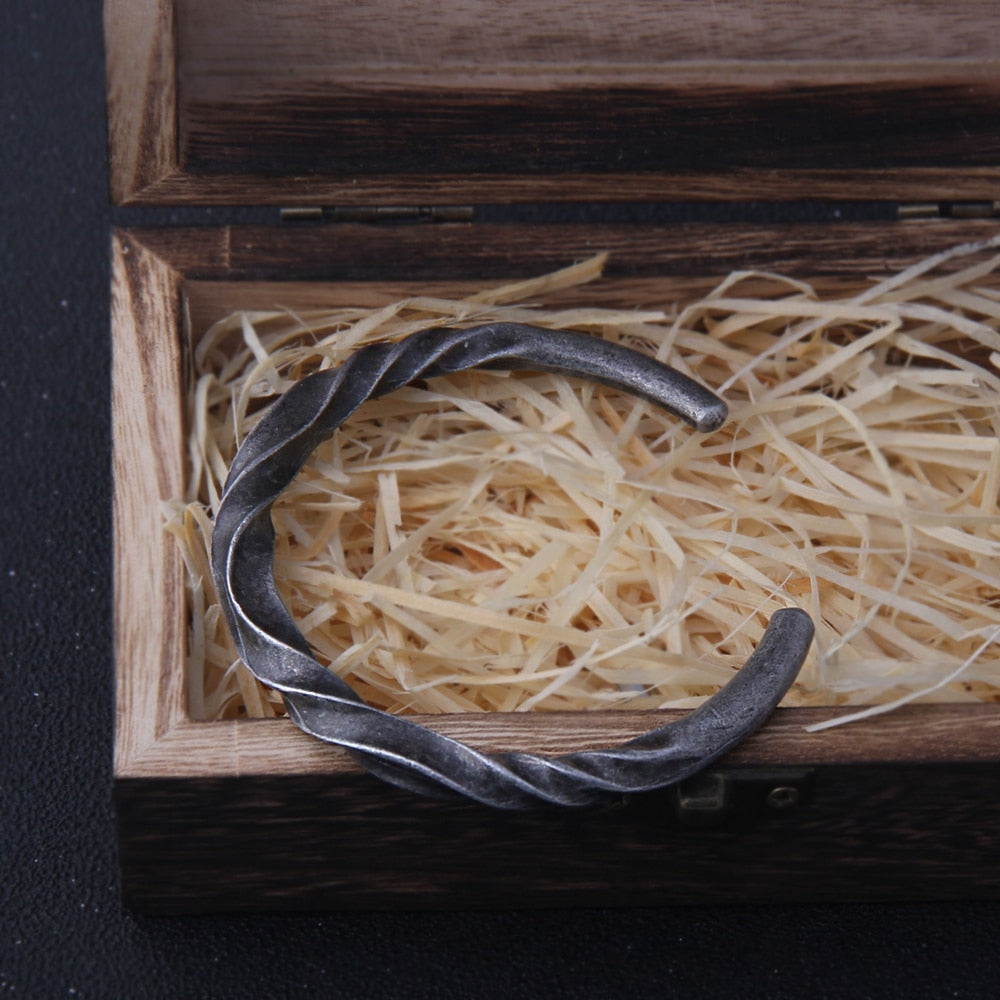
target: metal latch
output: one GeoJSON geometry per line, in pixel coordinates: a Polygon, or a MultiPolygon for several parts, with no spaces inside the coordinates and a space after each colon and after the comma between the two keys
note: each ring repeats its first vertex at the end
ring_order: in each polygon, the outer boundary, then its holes
{"type": "Polygon", "coordinates": [[[680,825],[702,828],[738,825],[789,812],[807,804],[811,797],[814,773],[808,769],[779,768],[771,770],[711,769],[685,780],[673,788],[673,812],[680,825]]]}

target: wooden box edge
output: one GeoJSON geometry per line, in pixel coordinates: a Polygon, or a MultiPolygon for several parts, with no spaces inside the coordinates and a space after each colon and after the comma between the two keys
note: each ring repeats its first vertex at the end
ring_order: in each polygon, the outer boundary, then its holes
{"type": "MultiPolygon", "coordinates": [[[[936,201],[995,199],[1000,167],[978,152],[963,166],[934,166],[934,152],[921,162],[880,166],[877,158],[859,168],[788,163],[774,168],[735,163],[715,168],[705,162],[696,169],[647,165],[640,169],[616,170],[611,159],[598,171],[552,168],[503,172],[483,168],[473,172],[403,170],[286,170],[277,174],[248,162],[242,169],[189,169],[183,161],[177,0],[104,0],[104,23],[112,199],[116,204],[261,205],[424,205],[502,203],[525,201],[706,201],[789,198],[936,201]]],[[[958,95],[999,86],[994,63],[984,58],[955,64],[929,59],[898,63],[898,68],[915,88],[923,70],[941,90],[958,95]]],[[[792,79],[787,85],[789,95],[808,94],[835,72],[823,70],[818,61],[813,81],[792,79]]],[[[749,73],[803,72],[801,63],[792,63],[794,72],[778,61],[772,70],[750,67],[749,73]]],[[[876,60],[868,60],[861,78],[882,73],[876,60]]],[[[912,95],[909,105],[919,105],[920,98],[912,95]]]]}

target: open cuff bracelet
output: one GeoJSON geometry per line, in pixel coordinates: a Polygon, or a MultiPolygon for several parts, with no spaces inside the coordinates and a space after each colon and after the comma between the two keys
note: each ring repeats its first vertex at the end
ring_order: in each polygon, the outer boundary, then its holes
{"type": "Polygon", "coordinates": [[[614,747],[551,757],[527,753],[486,754],[411,721],[368,706],[348,684],[317,661],[278,594],[274,578],[274,532],[270,508],[316,448],[366,400],[383,396],[416,380],[477,368],[548,371],[581,377],[623,390],[662,407],[704,433],[719,428],[728,416],[725,403],[708,389],[679,372],[640,352],[584,334],[504,322],[461,330],[436,328],[422,331],[396,343],[376,343],[358,350],[340,367],[305,377],[272,405],[240,447],[227,478],[213,533],[212,572],[227,622],[244,663],[260,682],[282,693],[289,716],[296,725],[321,740],[347,748],[362,766],[385,781],[420,793],[461,797],[502,809],[521,809],[544,804],[575,806],[593,804],[611,796],[653,790],[681,781],[716,760],[764,723],[797,675],[813,639],[813,625],[807,614],[796,607],[775,611],[755,652],[727,684],[689,715],[614,747]]]}

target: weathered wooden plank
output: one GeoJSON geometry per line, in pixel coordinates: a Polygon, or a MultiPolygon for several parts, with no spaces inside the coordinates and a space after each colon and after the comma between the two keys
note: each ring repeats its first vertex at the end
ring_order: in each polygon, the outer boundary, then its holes
{"type": "Polygon", "coordinates": [[[120,233],[113,240],[112,324],[113,328],[112,392],[114,503],[114,627],[116,670],[116,768],[122,768],[151,749],[185,717],[184,654],[187,625],[180,553],[164,530],[161,501],[183,492],[185,442],[178,276],[161,258],[120,233]]]}
{"type": "MultiPolygon", "coordinates": [[[[135,238],[189,280],[239,281],[266,280],[383,283],[489,281],[539,274],[602,251],[609,251],[608,279],[650,278],[660,282],[660,297],[694,292],[740,268],[768,269],[806,279],[815,278],[860,287],[874,275],[885,275],[949,246],[995,235],[996,223],[989,220],[920,220],[911,222],[819,223],[765,225],[694,223],[662,225],[438,223],[425,225],[379,226],[355,224],[141,229],[132,232],[135,238]]],[[[641,304],[648,303],[653,286],[647,283],[641,304]]]]}
{"type": "Polygon", "coordinates": [[[539,78],[575,75],[586,79],[660,77],[666,72],[704,75],[705,67],[781,67],[786,76],[817,74],[814,66],[835,77],[859,65],[874,75],[890,75],[910,66],[978,62],[1000,59],[995,6],[988,0],[970,0],[959,7],[886,0],[876,6],[859,0],[832,0],[822,6],[784,0],[719,0],[711,4],[692,4],[682,0],[621,0],[611,12],[603,0],[553,0],[541,6],[531,0],[506,0],[501,4],[470,0],[399,3],[394,0],[317,0],[280,6],[220,0],[208,6],[195,0],[179,0],[177,24],[187,77],[196,88],[306,92],[335,80],[391,76],[406,72],[434,80],[465,72],[469,77],[494,79],[514,70],[524,86],[538,85],[539,78]]]}
{"type": "MultiPolygon", "coordinates": [[[[478,89],[467,77],[456,78],[453,86],[336,84],[317,94],[186,100],[180,110],[180,162],[192,173],[226,172],[281,177],[318,172],[366,177],[389,174],[466,176],[482,173],[536,177],[552,172],[587,174],[597,198],[603,173],[667,174],[834,169],[855,174],[857,194],[863,198],[866,172],[935,166],[956,169],[996,166],[1000,152],[1000,80],[978,70],[969,77],[953,71],[945,78],[871,82],[864,78],[837,84],[824,77],[794,82],[775,81],[770,74],[735,84],[719,84],[717,67],[707,67],[705,81],[664,81],[643,87],[612,84],[545,89],[478,89]]],[[[810,192],[786,187],[785,197],[807,196],[810,192]]]]}
{"type": "MultiPolygon", "coordinates": [[[[1000,712],[992,705],[941,705],[910,706],[886,715],[811,734],[805,727],[844,714],[846,710],[815,708],[779,708],[766,727],[728,754],[724,764],[749,768],[880,764],[960,765],[995,762],[1000,741],[1000,712]]],[[[143,740],[130,740],[131,753],[120,755],[117,771],[119,778],[154,780],[164,777],[194,779],[259,775],[325,775],[336,781],[362,773],[346,752],[310,739],[287,720],[231,720],[195,723],[175,716],[168,731],[161,726],[155,738],[150,736],[158,714],[128,705],[131,717],[146,734],[143,740]]],[[[486,752],[522,751],[556,755],[617,744],[685,714],[678,711],[655,712],[598,711],[581,713],[520,713],[413,716],[414,720],[486,752]]],[[[177,664],[165,662],[163,671],[177,673],[177,664]]],[[[135,673],[137,683],[148,679],[148,670],[135,673]]]]}
{"type": "Polygon", "coordinates": [[[331,206],[381,205],[469,205],[495,203],[607,201],[611,202],[672,201],[725,201],[809,199],[904,201],[993,200],[1000,185],[1000,166],[954,168],[946,166],[869,170],[860,175],[857,170],[768,170],[734,169],[729,171],[624,173],[617,171],[596,175],[566,172],[525,175],[480,174],[472,175],[364,175],[355,173],[334,176],[322,171],[307,175],[273,177],[231,173],[195,174],[177,169],[163,173],[147,185],[130,190],[119,202],[137,205],[308,205],[331,206]]]}
{"type": "Polygon", "coordinates": [[[177,170],[177,95],[174,4],[171,0],[105,0],[104,11],[111,193],[114,202],[123,202],[177,170]]]}
{"type": "Polygon", "coordinates": [[[734,811],[709,825],[688,826],[677,816],[676,797],[667,791],[602,809],[503,814],[473,806],[420,800],[386,788],[363,774],[336,784],[309,776],[145,782],[122,780],[116,787],[126,903],[163,912],[266,909],[617,905],[707,902],[936,899],[994,897],[1000,892],[1000,860],[994,832],[1000,819],[1000,773],[995,766],[969,766],[961,770],[901,765],[890,767],[863,766],[818,768],[802,801],[779,810],[766,804],[767,782],[753,781],[734,801],[734,811]]]}

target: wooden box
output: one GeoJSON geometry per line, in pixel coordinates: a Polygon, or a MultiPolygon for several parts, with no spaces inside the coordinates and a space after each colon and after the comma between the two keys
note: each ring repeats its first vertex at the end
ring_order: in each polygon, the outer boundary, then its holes
{"type": "MultiPolygon", "coordinates": [[[[115,783],[124,897],[130,906],[159,910],[609,904],[685,901],[967,897],[1000,893],[1000,710],[995,706],[916,706],[851,726],[808,735],[802,727],[830,710],[788,709],[708,773],[675,789],[597,810],[512,814],[415,798],[364,775],[343,753],[307,738],[286,721],[195,722],[186,715],[183,670],[186,624],[181,560],[162,528],[161,500],[183,493],[186,451],[183,406],[191,331],[228,309],[255,303],[307,301],[321,282],[326,298],[372,303],[403,292],[534,275],[603,249],[613,256],[598,301],[633,305],[691,298],[736,267],[761,267],[848,289],[958,242],[992,236],[1000,178],[1000,41],[994,4],[979,1],[948,10],[902,4],[735,2],[708,5],[634,0],[612,8],[583,0],[551,5],[450,0],[445,5],[306,1],[288,6],[241,0],[108,0],[105,6],[113,199],[128,207],[186,205],[272,205],[272,224],[125,228],[113,232],[113,378],[117,712],[115,783]],[[494,206],[566,202],[746,202],[756,199],[837,203],[876,199],[887,207],[882,222],[661,223],[519,221],[494,206]],[[895,203],[923,219],[889,220],[895,203]]],[[[479,747],[560,752],[611,744],[652,727],[643,712],[437,716],[420,721],[479,747]]]]}

